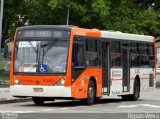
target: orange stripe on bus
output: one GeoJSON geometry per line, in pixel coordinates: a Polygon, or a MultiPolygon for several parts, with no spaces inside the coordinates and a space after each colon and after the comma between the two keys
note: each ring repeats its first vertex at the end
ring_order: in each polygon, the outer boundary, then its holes
{"type": "MultiPolygon", "coordinates": [[[[113,78],[115,79],[111,78],[111,80],[124,80],[120,78],[113,78]]],[[[150,78],[148,78],[139,78],[142,80],[146,80],[150,78]]],[[[135,80],[135,78],[130,78],[130,80],[135,80]]]]}

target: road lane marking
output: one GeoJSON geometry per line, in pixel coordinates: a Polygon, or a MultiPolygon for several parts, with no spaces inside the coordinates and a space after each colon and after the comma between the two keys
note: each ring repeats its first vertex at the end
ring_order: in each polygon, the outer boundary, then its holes
{"type": "Polygon", "coordinates": [[[88,106],[76,106],[82,108],[86,107],[88,106]]]}
{"type": "Polygon", "coordinates": [[[36,111],[4,111],[0,110],[0,113],[34,113],[36,111]]]}
{"type": "Polygon", "coordinates": [[[27,113],[34,113],[36,111],[24,111],[27,113]]]}
{"type": "Polygon", "coordinates": [[[130,108],[139,107],[139,105],[122,105],[118,106],[118,108],[130,108]]]}
{"type": "Polygon", "coordinates": [[[102,104],[97,104],[99,105],[93,105],[96,106],[102,106],[102,104]]]}
{"type": "Polygon", "coordinates": [[[45,109],[43,110],[41,111],[43,112],[52,111],[56,109],[45,109]]]}
{"type": "Polygon", "coordinates": [[[146,104],[142,104],[142,106],[150,107],[155,108],[160,108],[160,105],[156,105],[146,104]]]}
{"type": "Polygon", "coordinates": [[[134,105],[121,105],[116,108],[133,108],[142,106],[146,107],[155,108],[160,108],[160,105],[156,105],[146,104],[138,104],[134,105]]]}
{"type": "Polygon", "coordinates": [[[64,110],[68,108],[59,108],[64,110]]]}

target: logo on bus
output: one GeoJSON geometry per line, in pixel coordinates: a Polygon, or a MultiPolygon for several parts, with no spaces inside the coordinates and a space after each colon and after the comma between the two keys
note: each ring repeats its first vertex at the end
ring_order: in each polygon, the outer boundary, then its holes
{"type": "Polygon", "coordinates": [[[40,72],[48,72],[48,69],[46,64],[40,64],[39,69],[40,72]]]}
{"type": "Polygon", "coordinates": [[[117,77],[121,78],[122,76],[122,70],[120,69],[116,69],[112,70],[112,77],[117,77]]]}
{"type": "Polygon", "coordinates": [[[36,80],[36,85],[39,85],[40,81],[39,83],[39,80],[36,80]]]}

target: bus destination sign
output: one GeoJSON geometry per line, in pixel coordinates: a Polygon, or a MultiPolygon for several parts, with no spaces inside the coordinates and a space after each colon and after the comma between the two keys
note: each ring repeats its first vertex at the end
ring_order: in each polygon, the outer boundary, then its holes
{"type": "Polygon", "coordinates": [[[53,38],[51,37],[56,38],[69,38],[70,34],[70,32],[66,31],[58,31],[44,30],[27,30],[25,31],[19,31],[18,34],[18,38],[53,38]]]}
{"type": "Polygon", "coordinates": [[[34,30],[35,31],[31,30],[33,31],[29,30],[31,31],[25,31],[24,33],[24,37],[52,37],[52,32],[50,31],[46,31],[38,30],[40,31],[34,30]]]}

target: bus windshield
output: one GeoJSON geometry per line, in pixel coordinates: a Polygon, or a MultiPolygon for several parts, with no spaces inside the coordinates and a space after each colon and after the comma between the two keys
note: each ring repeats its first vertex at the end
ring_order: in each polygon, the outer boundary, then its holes
{"type": "Polygon", "coordinates": [[[56,38],[53,38],[49,40],[35,40],[31,39],[25,40],[18,40],[15,45],[14,70],[14,72],[31,73],[65,73],[66,71],[67,58],[68,50],[69,40],[56,38]]]}

